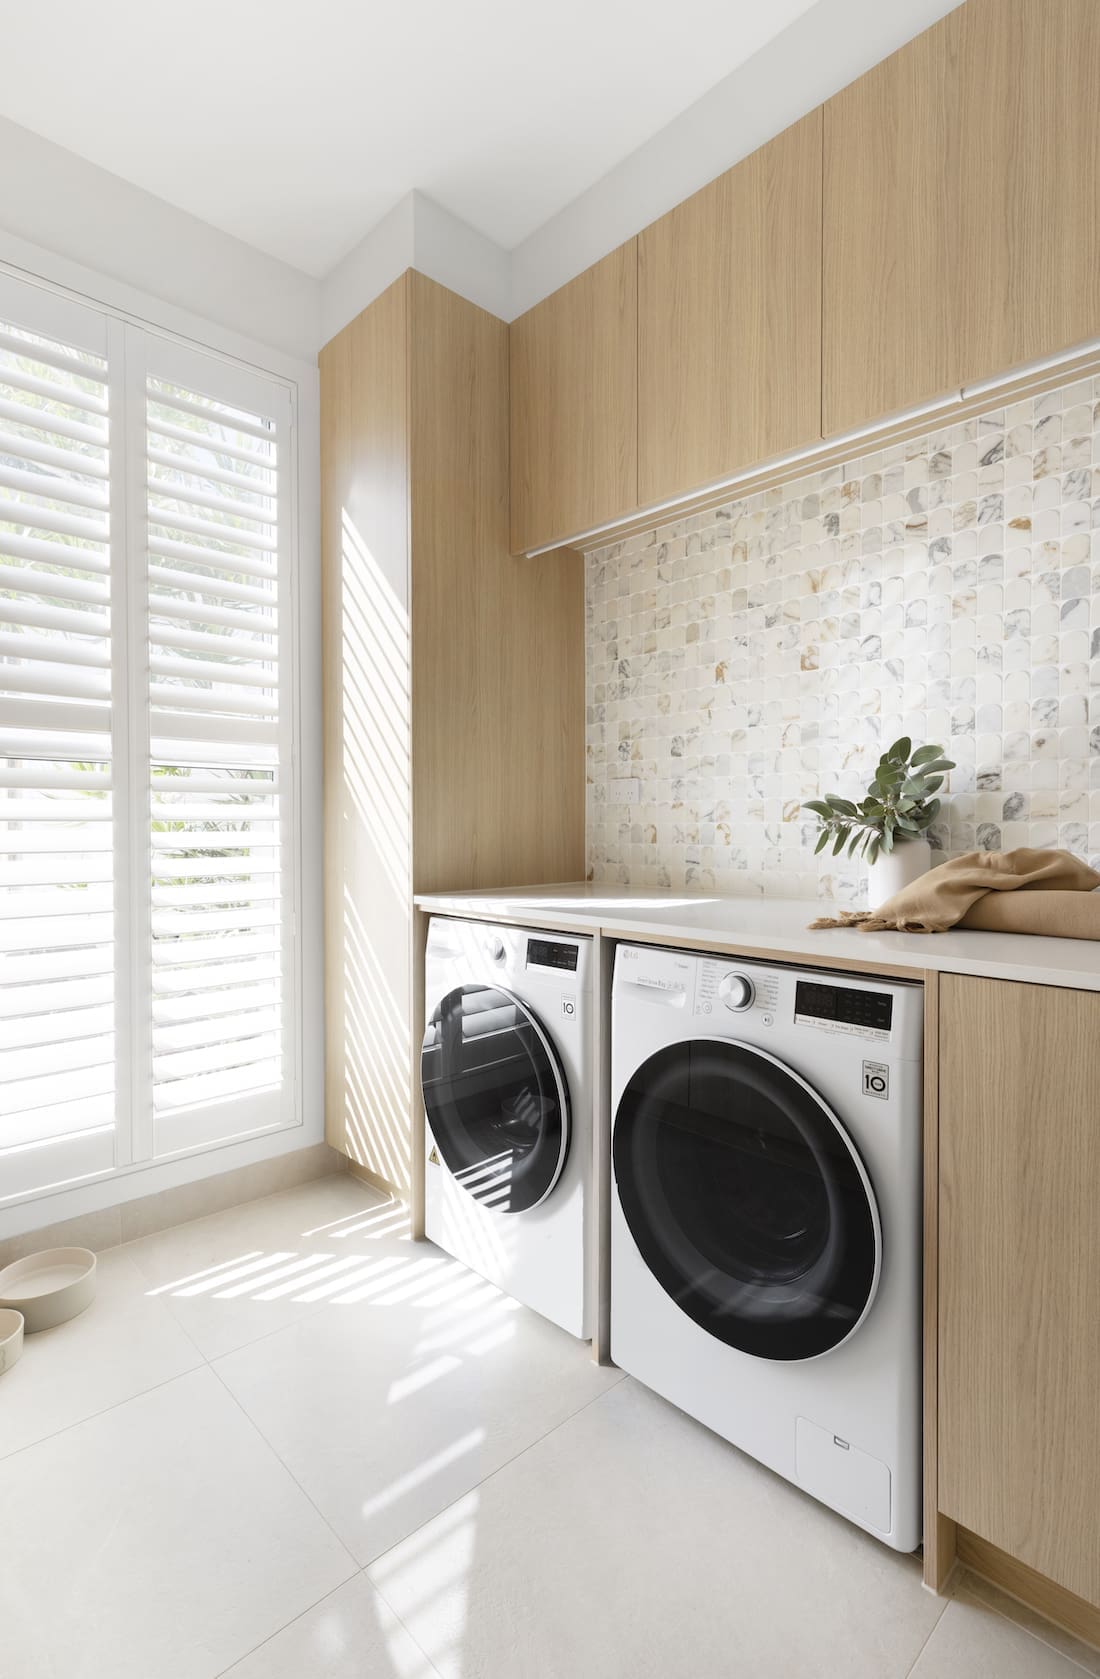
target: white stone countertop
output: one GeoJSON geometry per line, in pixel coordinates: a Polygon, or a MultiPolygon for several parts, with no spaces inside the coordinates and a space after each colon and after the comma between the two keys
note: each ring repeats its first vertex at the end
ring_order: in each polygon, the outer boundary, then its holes
{"type": "Polygon", "coordinates": [[[883,964],[904,969],[931,970],[1100,991],[1100,942],[975,931],[954,931],[941,934],[867,933],[840,929],[808,931],[809,921],[835,911],[828,901],[738,897],[580,882],[530,887],[421,894],[414,901],[425,912],[584,933],[600,932],[616,938],[642,937],[727,944],[731,949],[812,956],[820,962],[883,964]]]}

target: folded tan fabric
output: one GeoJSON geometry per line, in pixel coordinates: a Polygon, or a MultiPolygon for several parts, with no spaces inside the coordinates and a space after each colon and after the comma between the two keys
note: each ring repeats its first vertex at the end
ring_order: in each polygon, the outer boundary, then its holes
{"type": "Polygon", "coordinates": [[[967,911],[958,924],[961,928],[1067,938],[1100,940],[1100,892],[1075,892],[1029,889],[1021,892],[986,894],[967,911]]]}
{"type": "MultiPolygon", "coordinates": [[[[970,920],[969,913],[979,902],[986,906],[1008,893],[1037,893],[1047,900],[1073,895],[1063,909],[1044,904],[1030,919],[1025,910],[1013,911],[1012,931],[1050,931],[1053,918],[1060,922],[1055,936],[1097,936],[1068,931],[1073,917],[1081,915],[1083,901],[1078,895],[1100,888],[1100,874],[1067,851],[1020,848],[1010,852],[971,852],[940,865],[916,880],[875,911],[841,912],[839,917],[817,919],[810,928],[854,927],[867,932],[891,930],[925,933],[944,931],[963,922],[968,926],[993,927],[994,922],[970,920]],[[1044,925],[1024,925],[1031,919],[1044,925]]],[[[1008,928],[1009,922],[996,922],[997,928],[1008,928]]]]}

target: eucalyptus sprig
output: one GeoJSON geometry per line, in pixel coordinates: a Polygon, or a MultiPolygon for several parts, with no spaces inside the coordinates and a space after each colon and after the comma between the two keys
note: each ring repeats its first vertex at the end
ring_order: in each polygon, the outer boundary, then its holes
{"type": "Polygon", "coordinates": [[[856,803],[834,795],[805,802],[802,808],[814,813],[822,827],[814,852],[818,854],[832,841],[833,855],[838,855],[847,843],[849,858],[858,851],[873,863],[881,851],[891,852],[895,844],[923,836],[938,814],[941,802],[934,796],[942,786],[945,774],[956,765],[945,757],[943,747],[929,743],[913,752],[911,739],[902,736],[882,756],[864,799],[856,803]]]}

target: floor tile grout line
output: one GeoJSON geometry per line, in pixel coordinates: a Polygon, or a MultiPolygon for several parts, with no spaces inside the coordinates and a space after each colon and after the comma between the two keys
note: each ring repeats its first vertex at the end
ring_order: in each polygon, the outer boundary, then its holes
{"type": "Polygon", "coordinates": [[[194,1336],[187,1331],[181,1319],[171,1305],[172,1296],[164,1296],[165,1301],[174,1321],[182,1328],[206,1362],[211,1366],[218,1360],[232,1356],[276,1335],[297,1327],[325,1308],[330,1303],[323,1300],[308,1306],[292,1319],[262,1332],[257,1336],[212,1353],[205,1352],[194,1336]]]}
{"type": "MultiPolygon", "coordinates": [[[[1095,1660],[1092,1668],[1087,1667],[1073,1655],[1052,1643],[1038,1630],[1026,1624],[1017,1618],[975,1594],[977,1601],[981,1608],[999,1617],[1078,1669],[1095,1679],[1096,1667],[1095,1660]]],[[[1008,1601],[1020,1608],[1028,1609],[1028,1605],[998,1587],[994,1589],[1001,1592],[1008,1601]]],[[[1059,1627],[1055,1622],[1048,1623],[1040,1616],[1043,1626],[1049,1625],[1052,1630],[1061,1631],[1069,1637],[1075,1637],[1068,1629],[1059,1627]]],[[[964,1570],[958,1585],[963,1585],[970,1575],[970,1570],[964,1570]]],[[[981,1575],[974,1578],[982,1579],[981,1575]]]]}
{"type": "Polygon", "coordinates": [[[414,1635],[404,1619],[375,1582],[371,1579],[365,1566],[359,1571],[366,1583],[394,1617],[416,1649],[423,1657],[433,1675],[437,1675],[437,1679],[443,1679],[441,1672],[427,1652],[414,1635]]]}
{"type": "MultiPolygon", "coordinates": [[[[218,1378],[225,1390],[299,1488],[302,1493],[354,1562],[356,1568],[365,1573],[398,1545],[404,1542],[473,1491],[478,1490],[566,1423],[579,1416],[592,1405],[619,1386],[627,1373],[620,1372],[617,1379],[555,1423],[475,1483],[473,1487],[451,1500],[438,1511],[404,1535],[366,1563],[360,1563],[335,1528],[307,1490],[303,1487],[291,1468],[248,1411],[217,1368],[212,1360],[208,1366],[218,1378]]],[[[388,1608],[397,1613],[386,1599],[388,1608]]],[[[372,1580],[371,1585],[379,1589],[372,1580]]]]}
{"type": "Polygon", "coordinates": [[[290,1466],[246,1408],[215,1365],[211,1363],[209,1367],[225,1392],[310,1505],[348,1557],[356,1571],[361,1570],[362,1566],[332,1523],[300,1481],[290,1466]]]}
{"type": "Polygon", "coordinates": [[[409,1631],[404,1622],[381,1596],[380,1592],[366,1576],[364,1569],[358,1568],[355,1573],[326,1592],[285,1623],[237,1658],[227,1667],[219,1671],[212,1679],[226,1679],[240,1665],[255,1656],[272,1642],[355,1580],[360,1578],[383,1602],[429,1667],[431,1673],[442,1679],[437,1668],[409,1631]]]}
{"type": "MultiPolygon", "coordinates": [[[[620,1371],[617,1379],[555,1423],[483,1477],[465,1492],[458,1495],[362,1566],[369,1579],[369,1571],[397,1549],[452,1509],[465,1498],[487,1486],[492,1480],[519,1461],[523,1456],[613,1392],[628,1378],[626,1371],[620,1371]]],[[[381,1587],[372,1580],[371,1584],[385,1597],[381,1587]]],[[[387,1606],[397,1613],[387,1597],[387,1606]]],[[[605,1366],[600,1368],[618,1368],[605,1366]]]]}
{"type": "Polygon", "coordinates": [[[906,1669],[903,1679],[912,1679],[920,1662],[932,1639],[941,1625],[945,1614],[953,1599],[953,1596],[943,1598],[938,1613],[927,1634],[923,1640],[910,1666],[906,1669]]]}
{"type": "MultiPolygon", "coordinates": [[[[0,1453],[0,1464],[12,1461],[21,1454],[49,1441],[58,1439],[61,1435],[67,1432],[160,1389],[203,1368],[213,1368],[216,1360],[233,1354],[296,1325],[322,1309],[327,1302],[319,1301],[306,1312],[299,1315],[293,1322],[279,1326],[265,1332],[254,1340],[245,1342],[238,1347],[230,1348],[215,1354],[207,1354],[170,1305],[171,1297],[161,1297],[157,1302],[167,1313],[173,1325],[179,1329],[200,1361],[185,1370],[178,1371],[160,1381],[152,1383],[71,1421],[9,1452],[0,1453]]],[[[277,1195],[294,1193],[296,1189],[305,1186],[292,1186],[287,1190],[275,1192],[270,1196],[256,1198],[257,1200],[272,1199],[277,1195]]],[[[127,1256],[128,1260],[139,1273],[139,1280],[143,1283],[151,1281],[131,1257],[127,1256]]],[[[104,1253],[121,1253],[125,1247],[134,1244],[117,1244],[104,1253]]],[[[186,1223],[202,1223],[205,1218],[218,1216],[216,1212],[186,1223]]],[[[148,1299],[154,1298],[143,1288],[141,1298],[148,1299]]],[[[342,1173],[331,1173],[324,1176],[342,1178],[342,1173]]],[[[219,1373],[215,1371],[224,1388],[226,1386],[219,1373]]],[[[171,1229],[184,1228],[182,1225],[167,1227],[171,1229]]],[[[308,1180],[307,1184],[322,1180],[308,1180]]],[[[148,1239],[143,1237],[134,1240],[141,1241],[148,1239]]],[[[232,1211],[236,1209],[230,1208],[221,1211],[232,1211]]],[[[256,1204],[251,1202],[240,1205],[251,1205],[256,1204]]],[[[276,1453],[281,1464],[283,1459],[276,1453]]],[[[271,1450],[270,1442],[266,1442],[271,1450]]]]}
{"type": "Polygon", "coordinates": [[[0,1454],[0,1467],[38,1446],[58,1439],[63,1435],[111,1413],[115,1410],[135,1402],[176,1382],[183,1380],[210,1366],[199,1353],[200,1362],[190,1367],[140,1389],[73,1421],[10,1452],[0,1454]]]}
{"type": "MultiPolygon", "coordinates": [[[[979,1609],[997,1617],[1066,1662],[1081,1673],[1091,1675],[1093,1671],[1076,1660],[1074,1656],[1052,1644],[1038,1632],[992,1604],[978,1597],[975,1604],[979,1609]]],[[[959,1589],[965,1585],[970,1571],[964,1569],[962,1574],[953,1584],[949,1596],[944,1597],[941,1610],[903,1679],[912,1679],[930,1642],[940,1628],[948,1608],[961,1602],[958,1596],[959,1589]]]]}

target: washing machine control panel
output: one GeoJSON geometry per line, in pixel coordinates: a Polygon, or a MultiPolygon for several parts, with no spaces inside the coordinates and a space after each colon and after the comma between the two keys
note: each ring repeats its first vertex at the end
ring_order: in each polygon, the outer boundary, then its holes
{"type": "Polygon", "coordinates": [[[693,1011],[696,1016],[728,1018],[728,1013],[745,1013],[753,1009],[763,1025],[772,1025],[779,996],[779,978],[765,970],[755,969],[751,976],[725,961],[702,960],[697,964],[693,1011]]]}
{"type": "Polygon", "coordinates": [[[795,1023],[842,1034],[880,1041],[888,1041],[891,1034],[893,998],[889,992],[865,990],[851,986],[842,986],[799,977],[795,987],[795,1023]]]}

